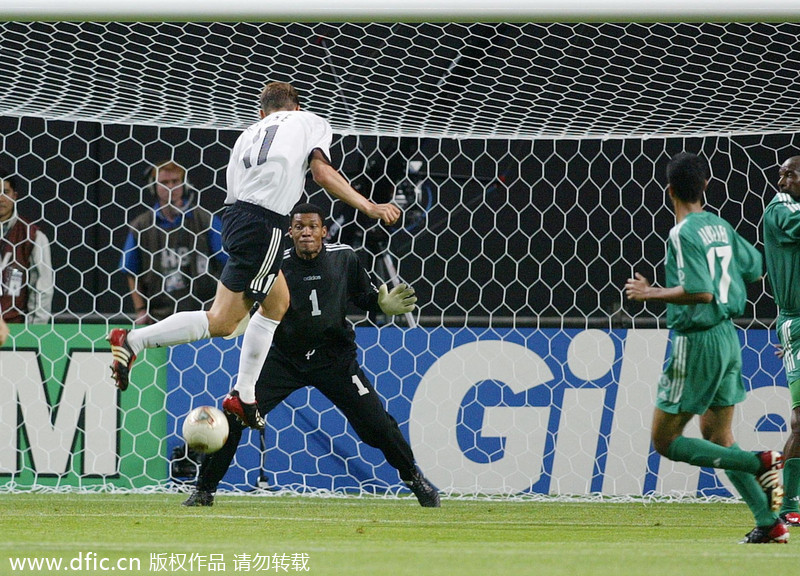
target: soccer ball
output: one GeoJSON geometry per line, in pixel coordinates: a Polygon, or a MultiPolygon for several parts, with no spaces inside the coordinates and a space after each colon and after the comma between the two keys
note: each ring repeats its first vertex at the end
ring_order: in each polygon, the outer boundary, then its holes
{"type": "Polygon", "coordinates": [[[225,444],[229,433],[229,427],[227,419],[223,412],[217,408],[209,406],[201,406],[192,410],[185,418],[182,429],[183,437],[189,448],[205,454],[216,452],[225,444]]]}

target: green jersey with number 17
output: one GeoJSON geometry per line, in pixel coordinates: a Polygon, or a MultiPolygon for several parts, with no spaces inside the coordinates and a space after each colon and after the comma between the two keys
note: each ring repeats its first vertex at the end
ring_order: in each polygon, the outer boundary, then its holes
{"type": "Polygon", "coordinates": [[[757,281],[763,275],[763,263],[761,255],[754,247],[737,233],[726,220],[707,212],[691,212],[670,231],[665,268],[666,268],[666,287],[682,286],[688,294],[710,292],[713,296],[712,302],[688,305],[667,304],[667,326],[679,332],[692,332],[710,328],[725,320],[740,316],[744,311],[746,300],[746,283],[757,281]]]}
{"type": "Polygon", "coordinates": [[[800,203],[787,193],[778,193],[767,206],[764,213],[764,244],[768,277],[777,306],[783,315],[795,317],[800,315],[800,203]]]}

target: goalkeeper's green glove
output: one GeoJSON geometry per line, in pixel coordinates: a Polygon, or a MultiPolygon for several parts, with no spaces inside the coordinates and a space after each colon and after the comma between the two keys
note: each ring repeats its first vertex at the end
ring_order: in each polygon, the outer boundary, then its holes
{"type": "Polygon", "coordinates": [[[395,287],[389,292],[386,284],[380,285],[378,296],[378,303],[382,311],[387,315],[392,316],[412,312],[415,308],[415,303],[417,300],[414,289],[406,284],[400,284],[395,287]]]}

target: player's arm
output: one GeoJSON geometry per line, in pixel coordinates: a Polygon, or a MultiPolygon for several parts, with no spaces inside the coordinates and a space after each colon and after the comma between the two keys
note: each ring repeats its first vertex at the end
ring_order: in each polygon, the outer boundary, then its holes
{"type": "Polygon", "coordinates": [[[639,273],[635,273],[635,277],[628,279],[625,285],[626,299],[638,301],[659,301],[667,303],[683,305],[710,303],[714,298],[712,293],[708,292],[687,293],[683,286],[679,286],[667,288],[652,286],[648,279],[639,273]]]}
{"type": "Polygon", "coordinates": [[[685,227],[675,228],[670,232],[666,265],[669,270],[673,265],[677,269],[679,281],[678,285],[666,288],[652,285],[649,280],[639,273],[628,279],[625,285],[626,296],[629,300],[644,301],[657,301],[670,304],[687,305],[705,304],[714,301],[714,285],[710,274],[708,262],[701,240],[698,235],[690,231],[685,227]],[[678,253],[681,257],[677,258],[678,253]]]}
{"type": "Polygon", "coordinates": [[[779,204],[766,214],[765,212],[765,221],[769,224],[770,219],[774,220],[774,226],[780,229],[794,241],[800,240],[800,211],[791,210],[789,207],[783,204],[779,204]]]}
{"type": "Polygon", "coordinates": [[[348,299],[360,309],[366,312],[375,313],[381,313],[381,309],[378,303],[378,291],[370,279],[369,275],[365,269],[361,264],[355,252],[349,250],[341,254],[347,254],[347,264],[345,268],[347,274],[348,290],[348,299]]]}
{"type": "Polygon", "coordinates": [[[734,237],[736,242],[736,257],[739,267],[742,271],[742,277],[745,282],[750,283],[759,281],[763,278],[764,272],[762,255],[756,248],[736,232],[734,237]]]}
{"type": "Polygon", "coordinates": [[[315,182],[327,191],[331,195],[373,218],[382,220],[387,225],[393,224],[399,219],[401,212],[395,204],[375,204],[357,192],[341,174],[337,169],[332,166],[321,150],[315,148],[310,155],[309,167],[315,182]]]}
{"type": "Polygon", "coordinates": [[[358,307],[367,312],[382,313],[388,316],[393,316],[413,312],[416,307],[417,298],[413,287],[401,283],[389,290],[388,284],[382,284],[376,292],[374,286],[370,292],[361,292],[353,296],[353,301],[358,307]]]}
{"type": "Polygon", "coordinates": [[[353,252],[350,261],[350,278],[355,281],[350,296],[352,302],[364,311],[376,313],[382,313],[391,316],[413,312],[416,307],[417,298],[413,288],[405,284],[399,284],[390,291],[387,284],[383,284],[377,290],[370,280],[368,274],[353,252]]]}

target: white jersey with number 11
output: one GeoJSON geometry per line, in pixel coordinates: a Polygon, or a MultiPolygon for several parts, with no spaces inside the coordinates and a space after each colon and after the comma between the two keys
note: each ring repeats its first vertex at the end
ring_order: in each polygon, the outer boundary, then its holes
{"type": "Polygon", "coordinates": [[[233,148],[227,170],[227,193],[226,204],[231,204],[238,200],[258,205],[282,215],[288,215],[303,193],[309,156],[314,149],[319,148],[326,158],[330,158],[329,150],[332,138],[331,127],[327,121],[311,112],[297,111],[279,111],[271,114],[247,129],[240,135],[233,148]]]}

